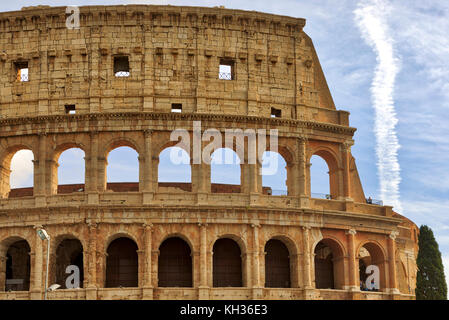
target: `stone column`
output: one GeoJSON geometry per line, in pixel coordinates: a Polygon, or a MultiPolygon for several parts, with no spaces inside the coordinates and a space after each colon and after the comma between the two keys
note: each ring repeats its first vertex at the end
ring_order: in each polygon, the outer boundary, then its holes
{"type": "Polygon", "coordinates": [[[209,299],[208,273],[208,269],[207,264],[208,264],[207,255],[207,224],[203,223],[199,223],[200,233],[200,249],[199,264],[200,278],[199,293],[198,295],[200,300],[205,300],[209,299]]]}
{"type": "Polygon", "coordinates": [[[35,165],[34,168],[34,182],[33,193],[35,197],[35,202],[36,206],[40,207],[42,206],[46,206],[46,202],[45,198],[47,194],[46,183],[46,178],[47,174],[46,169],[46,147],[47,133],[40,133],[38,136],[38,145],[39,145],[37,157],[38,158],[33,161],[35,165]]]}
{"type": "Polygon", "coordinates": [[[310,247],[310,227],[302,226],[303,232],[303,241],[304,245],[303,252],[304,250],[303,272],[304,287],[307,291],[307,289],[313,289],[312,282],[311,269],[312,267],[310,247]]]}
{"type": "Polygon", "coordinates": [[[387,240],[388,244],[388,255],[389,265],[388,263],[389,271],[389,281],[390,279],[389,288],[391,293],[395,294],[399,294],[399,292],[397,284],[396,263],[396,254],[395,256],[396,248],[396,244],[395,240],[398,233],[397,231],[392,231],[387,240]]]}
{"type": "Polygon", "coordinates": [[[107,188],[107,159],[104,157],[99,155],[97,159],[97,163],[98,167],[97,172],[98,173],[97,182],[98,191],[100,192],[104,192],[107,188]]]}
{"type": "Polygon", "coordinates": [[[154,193],[158,191],[158,174],[159,156],[153,155],[151,159],[151,178],[152,192],[154,193]]]}
{"type": "Polygon", "coordinates": [[[253,237],[252,268],[253,266],[252,275],[253,275],[252,282],[253,291],[252,293],[253,299],[263,299],[263,290],[261,284],[260,259],[259,236],[259,232],[260,224],[251,224],[252,229],[253,233],[253,237]]]}
{"type": "Polygon", "coordinates": [[[143,224],[144,234],[144,259],[143,264],[144,268],[143,275],[143,292],[142,297],[146,300],[152,300],[153,298],[152,272],[152,240],[153,224],[143,224]]]}
{"type": "Polygon", "coordinates": [[[343,197],[347,200],[352,201],[351,194],[351,187],[350,170],[350,166],[351,146],[353,145],[353,141],[345,141],[341,146],[341,151],[343,167],[343,197]]]}
{"type": "Polygon", "coordinates": [[[33,227],[35,231],[35,236],[34,263],[31,267],[31,271],[34,275],[30,278],[33,278],[33,283],[30,283],[30,292],[31,290],[30,296],[32,300],[39,300],[43,299],[43,266],[44,262],[43,257],[43,242],[37,234],[37,229],[43,228],[40,224],[33,227]]]}
{"type": "Polygon", "coordinates": [[[99,204],[98,185],[98,132],[91,132],[90,137],[90,154],[87,160],[86,164],[87,170],[85,191],[87,192],[88,196],[88,204],[99,204]]]}
{"type": "Polygon", "coordinates": [[[355,240],[356,230],[351,229],[346,231],[348,246],[348,264],[349,274],[347,288],[352,291],[357,291],[361,289],[358,282],[358,275],[357,254],[355,251],[355,240]]]}
{"type": "Polygon", "coordinates": [[[157,288],[158,286],[158,263],[160,251],[158,250],[152,250],[152,260],[151,258],[152,266],[152,270],[151,268],[152,275],[151,280],[152,278],[152,284],[153,288],[157,288]]]}
{"type": "Polygon", "coordinates": [[[297,191],[299,195],[299,203],[300,207],[306,207],[306,208],[310,207],[310,163],[308,163],[307,154],[307,137],[302,136],[297,139],[297,144],[298,154],[297,152],[298,160],[297,180],[298,187],[297,185],[298,190],[297,191]]]}
{"type": "MultiPolygon", "coordinates": [[[[6,263],[7,259],[6,254],[6,250],[5,252],[5,256],[0,256],[0,290],[2,290],[5,288],[6,280],[6,263]]],[[[31,278],[30,279],[31,281],[31,278]]]]}
{"type": "Polygon", "coordinates": [[[138,272],[137,270],[138,276],[138,282],[137,286],[140,288],[143,288],[145,273],[144,275],[145,269],[145,250],[136,250],[136,251],[138,258],[138,272]]]}
{"type": "Polygon", "coordinates": [[[11,171],[0,165],[0,198],[7,198],[10,190],[10,173],[11,171]]]}
{"type": "Polygon", "coordinates": [[[89,223],[88,226],[89,229],[88,242],[89,259],[88,270],[89,275],[88,286],[86,290],[86,299],[91,300],[97,300],[97,271],[96,267],[97,263],[97,235],[98,225],[95,223],[89,223]]]}
{"type": "Polygon", "coordinates": [[[46,160],[47,172],[47,194],[52,195],[54,195],[58,193],[58,169],[59,165],[58,162],[53,159],[48,159],[46,160]]]}
{"type": "Polygon", "coordinates": [[[144,161],[141,167],[143,174],[142,180],[143,196],[143,204],[150,204],[153,199],[154,195],[154,190],[152,180],[154,179],[153,175],[154,173],[152,170],[152,162],[153,158],[152,149],[152,136],[153,130],[144,130],[144,161]]]}

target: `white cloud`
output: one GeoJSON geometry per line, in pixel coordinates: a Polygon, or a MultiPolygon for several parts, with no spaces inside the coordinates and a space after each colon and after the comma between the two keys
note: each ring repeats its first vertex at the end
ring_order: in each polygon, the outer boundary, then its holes
{"type": "Polygon", "coordinates": [[[402,211],[399,195],[400,171],[397,155],[399,145],[395,129],[397,122],[393,96],[396,76],[399,70],[399,63],[395,55],[393,47],[393,40],[390,36],[391,32],[388,25],[387,16],[391,9],[387,3],[381,0],[372,0],[370,1],[361,1],[354,12],[357,25],[361,31],[364,39],[372,48],[376,52],[378,62],[371,88],[373,104],[375,111],[375,121],[374,128],[376,139],[376,149],[377,161],[380,189],[380,194],[385,203],[393,205],[397,211],[402,211]]]}

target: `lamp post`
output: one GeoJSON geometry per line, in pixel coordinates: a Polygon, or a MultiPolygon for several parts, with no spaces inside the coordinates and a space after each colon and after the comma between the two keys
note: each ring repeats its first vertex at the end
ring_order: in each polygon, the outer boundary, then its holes
{"type": "Polygon", "coordinates": [[[48,284],[49,265],[50,247],[50,237],[47,232],[43,229],[42,228],[37,230],[37,233],[41,240],[47,240],[47,252],[46,269],[45,288],[44,296],[44,300],[47,300],[48,284]]]}

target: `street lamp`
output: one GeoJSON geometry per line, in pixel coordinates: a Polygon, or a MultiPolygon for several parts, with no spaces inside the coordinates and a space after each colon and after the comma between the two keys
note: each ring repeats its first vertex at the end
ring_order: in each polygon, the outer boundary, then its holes
{"type": "Polygon", "coordinates": [[[41,229],[37,229],[37,233],[41,240],[47,240],[47,255],[46,266],[46,270],[45,287],[44,300],[47,300],[48,284],[49,263],[50,247],[50,237],[46,231],[44,229],[40,228],[41,229]]]}

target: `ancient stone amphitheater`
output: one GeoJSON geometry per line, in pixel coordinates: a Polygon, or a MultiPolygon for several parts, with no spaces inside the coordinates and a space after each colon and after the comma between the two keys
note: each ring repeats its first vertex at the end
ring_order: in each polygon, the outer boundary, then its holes
{"type": "MultiPolygon", "coordinates": [[[[414,299],[417,246],[417,229],[414,223],[393,211],[391,206],[367,203],[351,151],[355,129],[349,126],[349,112],[336,109],[311,39],[303,31],[305,19],[221,8],[129,5],[80,7],[80,29],[68,29],[66,7],[27,7],[19,11],[0,14],[0,299],[43,299],[45,289],[47,242],[38,236],[36,230],[43,227],[50,236],[48,284],[60,284],[62,288],[48,293],[48,299],[414,299]],[[173,129],[184,128],[192,132],[195,121],[201,121],[202,129],[279,129],[278,151],[287,164],[287,195],[273,195],[263,186],[259,162],[250,164],[246,153],[241,156],[241,185],[220,185],[211,183],[210,165],[204,162],[191,164],[191,183],[158,183],[159,154],[178,143],[169,139],[173,129]],[[109,152],[121,146],[131,147],[139,154],[139,182],[107,184],[106,173],[109,152]],[[58,185],[58,161],[61,153],[70,148],[81,148],[85,154],[85,185],[58,185]],[[10,189],[11,160],[16,151],[31,150],[34,156],[34,184],[32,188],[10,189]],[[322,198],[310,193],[310,159],[313,154],[322,157],[329,167],[330,195],[322,198]],[[360,290],[365,268],[372,264],[379,267],[380,287],[377,291],[360,290]],[[81,279],[80,288],[65,288],[65,272],[68,265],[78,265],[81,279]]],[[[186,147],[189,156],[196,151],[186,147]]]]}

